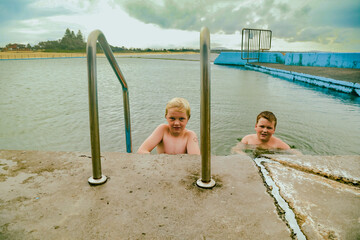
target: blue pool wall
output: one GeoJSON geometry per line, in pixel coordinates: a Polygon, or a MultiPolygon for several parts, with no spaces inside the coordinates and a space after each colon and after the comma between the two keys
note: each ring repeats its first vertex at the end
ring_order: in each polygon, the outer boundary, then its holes
{"type": "MultiPolygon", "coordinates": [[[[327,67],[347,68],[360,69],[360,53],[337,53],[315,52],[309,52],[305,53],[295,52],[288,53],[276,52],[261,52],[259,62],[270,63],[276,63],[288,65],[306,66],[327,67]]],[[[247,61],[241,59],[241,52],[223,52],[215,59],[214,63],[222,65],[245,65],[247,61]]]]}

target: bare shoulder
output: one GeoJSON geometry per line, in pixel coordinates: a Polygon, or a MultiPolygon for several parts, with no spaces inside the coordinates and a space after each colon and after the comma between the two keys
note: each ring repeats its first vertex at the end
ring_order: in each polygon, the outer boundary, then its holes
{"type": "Polygon", "coordinates": [[[197,136],[195,132],[191,130],[186,129],[186,132],[187,136],[191,137],[195,136],[196,137],[197,136]]]}
{"type": "Polygon", "coordinates": [[[196,142],[198,142],[198,139],[196,133],[194,131],[190,130],[187,129],[186,134],[187,139],[192,140],[196,142]]]}
{"type": "Polygon", "coordinates": [[[246,144],[254,144],[253,142],[255,138],[256,140],[256,134],[250,134],[245,136],[244,136],[241,141],[241,143],[246,144]]]}
{"type": "Polygon", "coordinates": [[[153,131],[156,132],[162,132],[162,133],[168,130],[169,128],[170,127],[166,124],[162,124],[158,125],[158,127],[153,131]]]}
{"type": "Polygon", "coordinates": [[[157,129],[158,128],[163,129],[168,129],[169,128],[168,124],[163,123],[163,124],[158,125],[157,129]]]}
{"type": "Polygon", "coordinates": [[[166,133],[168,129],[168,126],[165,124],[161,124],[159,125],[158,125],[149,137],[150,139],[154,139],[155,140],[156,138],[156,141],[160,141],[166,133]]]}
{"type": "Polygon", "coordinates": [[[275,141],[275,148],[280,149],[286,150],[290,149],[290,146],[280,139],[276,137],[273,137],[275,141]]]}
{"type": "Polygon", "coordinates": [[[142,144],[139,148],[138,151],[138,153],[150,153],[163,139],[164,135],[168,128],[166,124],[162,124],[158,126],[151,134],[142,144]]]}

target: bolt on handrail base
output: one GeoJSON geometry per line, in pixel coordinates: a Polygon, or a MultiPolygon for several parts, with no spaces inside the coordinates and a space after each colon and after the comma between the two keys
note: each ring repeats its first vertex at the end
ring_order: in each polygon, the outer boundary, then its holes
{"type": "Polygon", "coordinates": [[[209,189],[213,188],[216,184],[216,182],[212,179],[208,182],[203,182],[201,178],[199,179],[198,179],[196,183],[198,187],[203,188],[209,189]]]}
{"type": "Polygon", "coordinates": [[[90,185],[99,185],[104,184],[107,180],[108,178],[104,175],[102,175],[101,178],[97,179],[95,179],[92,177],[89,178],[88,181],[90,185]]]}

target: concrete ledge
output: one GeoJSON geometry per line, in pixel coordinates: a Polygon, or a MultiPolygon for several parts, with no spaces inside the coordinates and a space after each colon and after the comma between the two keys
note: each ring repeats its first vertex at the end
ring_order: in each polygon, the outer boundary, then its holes
{"type": "Polygon", "coordinates": [[[200,156],[178,155],[147,155],[116,153],[104,153],[102,159],[103,174],[109,176],[108,182],[103,185],[92,187],[86,182],[91,173],[91,160],[87,153],[26,151],[4,151],[0,152],[0,187],[2,193],[0,197],[0,239],[7,239],[291,239],[291,233],[285,222],[280,219],[273,200],[267,193],[261,177],[255,164],[248,156],[212,156],[212,174],[217,183],[216,187],[211,190],[200,189],[194,185],[199,176],[200,168],[200,156]]]}
{"type": "Polygon", "coordinates": [[[356,94],[356,95],[360,96],[360,84],[351,82],[337,80],[329,78],[319,76],[315,76],[307,74],[294,72],[262,66],[260,66],[249,64],[245,64],[245,68],[265,73],[295,81],[299,81],[304,82],[318,86],[327,88],[346,93],[356,94]]]}

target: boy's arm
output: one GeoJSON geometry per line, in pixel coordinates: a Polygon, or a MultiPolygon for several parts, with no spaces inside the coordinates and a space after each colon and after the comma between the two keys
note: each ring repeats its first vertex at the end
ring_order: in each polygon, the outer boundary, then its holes
{"type": "Polygon", "coordinates": [[[246,147],[245,148],[246,143],[245,145],[242,141],[238,143],[237,144],[237,145],[231,149],[231,153],[234,154],[248,155],[243,151],[246,147]]]}
{"type": "Polygon", "coordinates": [[[138,153],[149,153],[160,143],[163,138],[164,133],[166,126],[166,124],[161,124],[163,125],[159,125],[153,132],[142,144],[139,148],[137,152],[138,153]]]}
{"type": "Polygon", "coordinates": [[[195,154],[200,155],[200,152],[198,139],[196,133],[192,131],[189,131],[189,134],[187,144],[187,153],[190,154],[195,154]]]}

